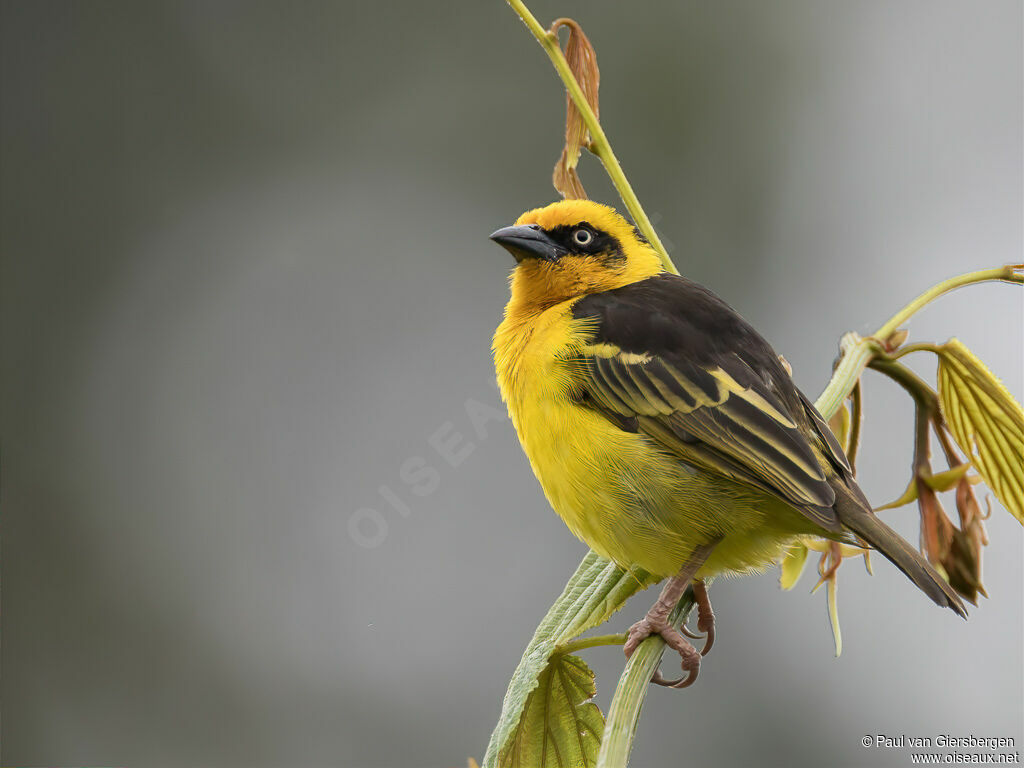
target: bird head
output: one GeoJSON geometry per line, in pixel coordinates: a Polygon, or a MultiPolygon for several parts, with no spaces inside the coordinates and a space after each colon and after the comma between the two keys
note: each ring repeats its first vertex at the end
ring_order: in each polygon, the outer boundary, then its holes
{"type": "Polygon", "coordinates": [[[543,308],[580,295],[615,289],[662,272],[662,266],[656,253],[635,227],[610,207],[587,200],[563,200],[525,213],[511,226],[497,230],[489,237],[510,252],[518,262],[512,277],[512,300],[543,308]]]}

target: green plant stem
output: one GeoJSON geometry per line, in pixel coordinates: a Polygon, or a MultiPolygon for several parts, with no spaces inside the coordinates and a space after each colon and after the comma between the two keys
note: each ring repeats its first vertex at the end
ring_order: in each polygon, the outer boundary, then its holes
{"type": "Polygon", "coordinates": [[[572,640],[587,631],[604,623],[610,615],[621,608],[632,594],[647,588],[654,580],[640,570],[625,571],[590,550],[583,559],[561,594],[553,603],[535,630],[510,681],[500,716],[486,750],[482,768],[497,768],[500,752],[507,743],[506,738],[520,718],[526,699],[552,655],[568,647],[572,640]]]}
{"type": "Polygon", "coordinates": [[[928,342],[920,342],[922,343],[907,344],[902,346],[896,351],[889,355],[889,359],[897,360],[908,354],[916,352],[925,351],[937,354],[941,354],[941,345],[928,342]]]}
{"type": "MultiPolygon", "coordinates": [[[[656,634],[643,641],[627,662],[609,709],[597,762],[597,768],[625,768],[628,762],[641,710],[650,686],[650,682],[661,661],[666,643],[656,634]]],[[[677,629],[684,623],[693,605],[692,589],[687,589],[679,603],[670,615],[669,620],[672,626],[677,629]]]]}
{"type": "MultiPolygon", "coordinates": [[[[936,298],[957,288],[972,284],[991,281],[1024,284],[1024,275],[1017,264],[966,273],[941,282],[921,294],[895,314],[870,337],[861,337],[854,333],[845,334],[840,343],[840,361],[830,381],[816,402],[816,406],[826,419],[831,418],[848,395],[868,364],[880,353],[884,351],[883,343],[918,311],[936,298]]],[[[927,348],[931,345],[912,345],[913,348],[927,348]]]]}
{"type": "Polygon", "coordinates": [[[939,411],[939,403],[938,396],[934,389],[916,374],[904,365],[887,356],[880,355],[871,361],[870,368],[887,376],[897,383],[922,407],[930,414],[939,411]]]}
{"type": "MultiPolygon", "coordinates": [[[[870,368],[887,376],[900,385],[916,402],[918,409],[924,409],[933,426],[935,435],[938,439],[951,469],[964,463],[949,438],[948,427],[943,417],[937,392],[915,373],[898,361],[908,350],[907,346],[890,356],[882,355],[871,361],[870,368]]],[[[911,345],[917,348],[909,351],[920,351],[924,349],[938,353],[938,347],[934,345],[923,345],[911,345]]]]}
{"type": "Polygon", "coordinates": [[[914,314],[934,299],[957,288],[970,284],[989,281],[999,281],[1024,285],[1024,274],[1020,271],[1021,265],[1007,265],[1000,267],[976,271],[957,276],[939,283],[925,291],[899,311],[874,334],[875,338],[884,341],[914,314]]]}
{"type": "Polygon", "coordinates": [[[585,649],[594,647],[614,645],[624,645],[627,638],[627,633],[618,633],[616,634],[608,634],[573,640],[560,645],[556,647],[556,653],[569,654],[585,649]]]}
{"type": "Polygon", "coordinates": [[[506,0],[547,53],[567,91],[581,115],[591,137],[589,150],[599,158],[636,225],[655,249],[665,269],[674,274],[679,274],[625,175],[600,124],[562,52],[557,35],[544,29],[521,0],[506,0]]]}
{"type": "Polygon", "coordinates": [[[881,350],[881,346],[872,337],[862,337],[853,332],[845,334],[840,343],[840,359],[829,382],[815,403],[816,407],[826,420],[830,419],[840,408],[858,381],[863,372],[877,352],[881,350]]]}

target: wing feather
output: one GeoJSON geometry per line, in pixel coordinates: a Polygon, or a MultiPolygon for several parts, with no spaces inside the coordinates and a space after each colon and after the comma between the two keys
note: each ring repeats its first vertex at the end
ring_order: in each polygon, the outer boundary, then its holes
{"type": "MultiPolygon", "coordinates": [[[[834,493],[821,460],[848,470],[845,456],[828,427],[783,371],[770,347],[745,326],[739,327],[745,334],[720,334],[717,347],[692,355],[685,345],[667,343],[677,331],[681,340],[695,329],[680,326],[695,322],[685,314],[685,302],[666,311],[613,300],[605,295],[600,302],[576,311],[594,325],[594,341],[580,350],[574,370],[585,403],[601,412],[624,429],[639,431],[682,462],[758,488],[787,502],[826,529],[839,530],[834,493]],[[646,316],[651,336],[645,339],[642,322],[646,316]],[[613,322],[616,316],[628,322],[618,329],[613,322]]],[[[719,303],[732,317],[739,318],[723,303],[719,303]]]]}

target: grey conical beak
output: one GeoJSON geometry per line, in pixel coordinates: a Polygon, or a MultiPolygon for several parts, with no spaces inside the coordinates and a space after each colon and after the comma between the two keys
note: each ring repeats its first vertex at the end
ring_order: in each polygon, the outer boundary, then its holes
{"type": "Polygon", "coordinates": [[[527,225],[511,226],[500,229],[491,234],[490,238],[507,250],[520,262],[527,258],[537,258],[550,262],[555,262],[559,258],[567,253],[566,249],[555,241],[537,224],[527,225]]]}

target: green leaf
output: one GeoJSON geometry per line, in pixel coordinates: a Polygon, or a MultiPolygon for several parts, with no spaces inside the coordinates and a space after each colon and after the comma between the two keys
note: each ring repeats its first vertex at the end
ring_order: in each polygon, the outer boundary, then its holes
{"type": "Polygon", "coordinates": [[[803,571],[808,557],[809,551],[806,545],[801,542],[790,546],[787,553],[781,563],[780,587],[784,590],[790,590],[795,586],[803,571]]]}
{"type": "Polygon", "coordinates": [[[509,683],[498,723],[491,737],[483,763],[484,768],[497,768],[499,755],[505,754],[506,747],[517,734],[530,695],[538,686],[541,678],[549,668],[549,661],[559,645],[606,621],[613,613],[621,608],[629,597],[654,583],[654,579],[641,570],[626,571],[591,551],[586,556],[538,627],[509,683]]]}
{"type": "Polygon", "coordinates": [[[1001,503],[1024,525],[1024,411],[1005,387],[966,346],[956,339],[939,348],[938,389],[941,410],[959,447],[968,455],[987,485],[1001,503]]]}
{"type": "Polygon", "coordinates": [[[945,471],[939,473],[922,476],[922,480],[933,490],[937,492],[945,492],[950,490],[958,484],[971,465],[965,462],[945,471]]]}
{"type": "Polygon", "coordinates": [[[849,442],[850,429],[852,421],[850,411],[845,401],[833,416],[828,421],[828,425],[844,450],[848,450],[849,442]]]}
{"type": "Polygon", "coordinates": [[[897,499],[893,501],[875,508],[874,512],[897,508],[904,506],[918,499],[918,492],[916,478],[912,477],[907,487],[902,495],[897,499]]]}
{"type": "Polygon", "coordinates": [[[517,730],[500,755],[498,762],[499,768],[589,768],[595,765],[604,727],[604,719],[599,709],[591,700],[596,691],[593,673],[582,659],[572,655],[556,654],[538,678],[536,687],[527,698],[517,730]]]}

